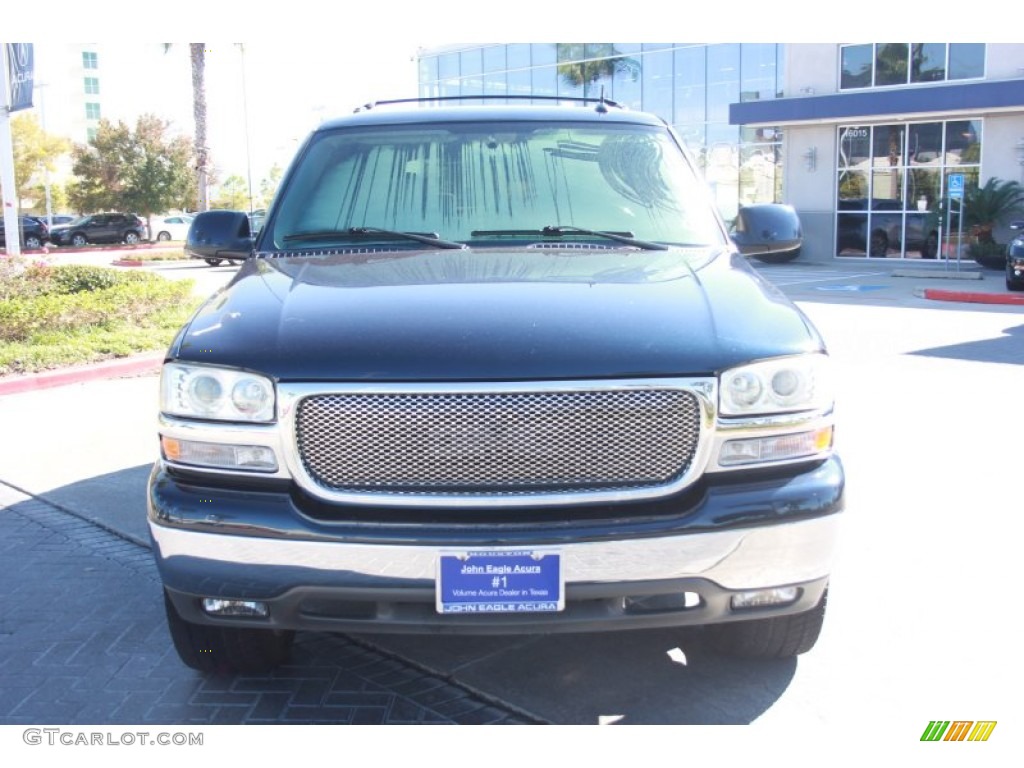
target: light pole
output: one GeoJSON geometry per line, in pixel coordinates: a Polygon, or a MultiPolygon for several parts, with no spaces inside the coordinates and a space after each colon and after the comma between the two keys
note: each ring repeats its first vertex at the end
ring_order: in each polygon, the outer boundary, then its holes
{"type": "Polygon", "coordinates": [[[244,127],[246,150],[247,179],[248,189],[249,213],[253,214],[253,198],[251,164],[249,120],[247,101],[247,88],[245,58],[245,50],[244,43],[236,43],[241,55],[241,65],[244,127]]]}

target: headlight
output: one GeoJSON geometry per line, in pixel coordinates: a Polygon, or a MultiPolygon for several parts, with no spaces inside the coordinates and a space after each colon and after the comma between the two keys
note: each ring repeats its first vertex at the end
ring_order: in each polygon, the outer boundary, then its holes
{"type": "Polygon", "coordinates": [[[275,390],[272,381],[267,377],[243,371],[188,364],[168,363],[163,366],[161,385],[161,412],[170,415],[228,421],[269,422],[275,419],[275,390]]]}
{"type": "Polygon", "coordinates": [[[809,354],[760,362],[727,370],[720,377],[720,415],[725,416],[747,416],[813,410],[825,410],[832,406],[833,396],[829,372],[830,362],[827,356],[822,354],[809,354]]]}

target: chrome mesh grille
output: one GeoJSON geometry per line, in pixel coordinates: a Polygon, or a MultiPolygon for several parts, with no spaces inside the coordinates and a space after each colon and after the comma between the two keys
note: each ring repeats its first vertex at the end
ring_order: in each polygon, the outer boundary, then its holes
{"type": "Polygon", "coordinates": [[[700,404],[692,392],[675,389],[626,389],[603,391],[455,393],[328,394],[305,397],[298,406],[295,425],[299,457],[307,473],[322,488],[342,492],[487,495],[565,493],[650,487],[671,483],[684,474],[695,456],[700,434],[700,404]]]}

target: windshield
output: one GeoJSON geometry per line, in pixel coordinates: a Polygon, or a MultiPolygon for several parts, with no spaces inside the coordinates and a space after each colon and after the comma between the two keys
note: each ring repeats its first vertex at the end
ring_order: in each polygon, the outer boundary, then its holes
{"type": "MultiPolygon", "coordinates": [[[[299,250],[342,244],[367,244],[367,233],[352,230],[370,228],[413,233],[479,246],[531,242],[599,241],[607,247],[623,247],[622,238],[685,246],[722,245],[725,241],[704,187],[667,131],[654,126],[610,123],[563,123],[509,122],[422,124],[340,129],[315,136],[289,183],[263,247],[299,250]],[[613,232],[620,240],[598,237],[598,232],[613,232]]],[[[423,248],[416,241],[391,238],[389,246],[423,248]]]]}

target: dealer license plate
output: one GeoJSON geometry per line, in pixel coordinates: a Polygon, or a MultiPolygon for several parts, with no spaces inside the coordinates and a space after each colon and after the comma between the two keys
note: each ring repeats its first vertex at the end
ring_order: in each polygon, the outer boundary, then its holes
{"type": "Polygon", "coordinates": [[[438,562],[436,604],[438,613],[513,613],[556,612],[564,609],[564,586],[560,553],[553,551],[522,551],[483,550],[461,552],[441,553],[438,562]]]}

